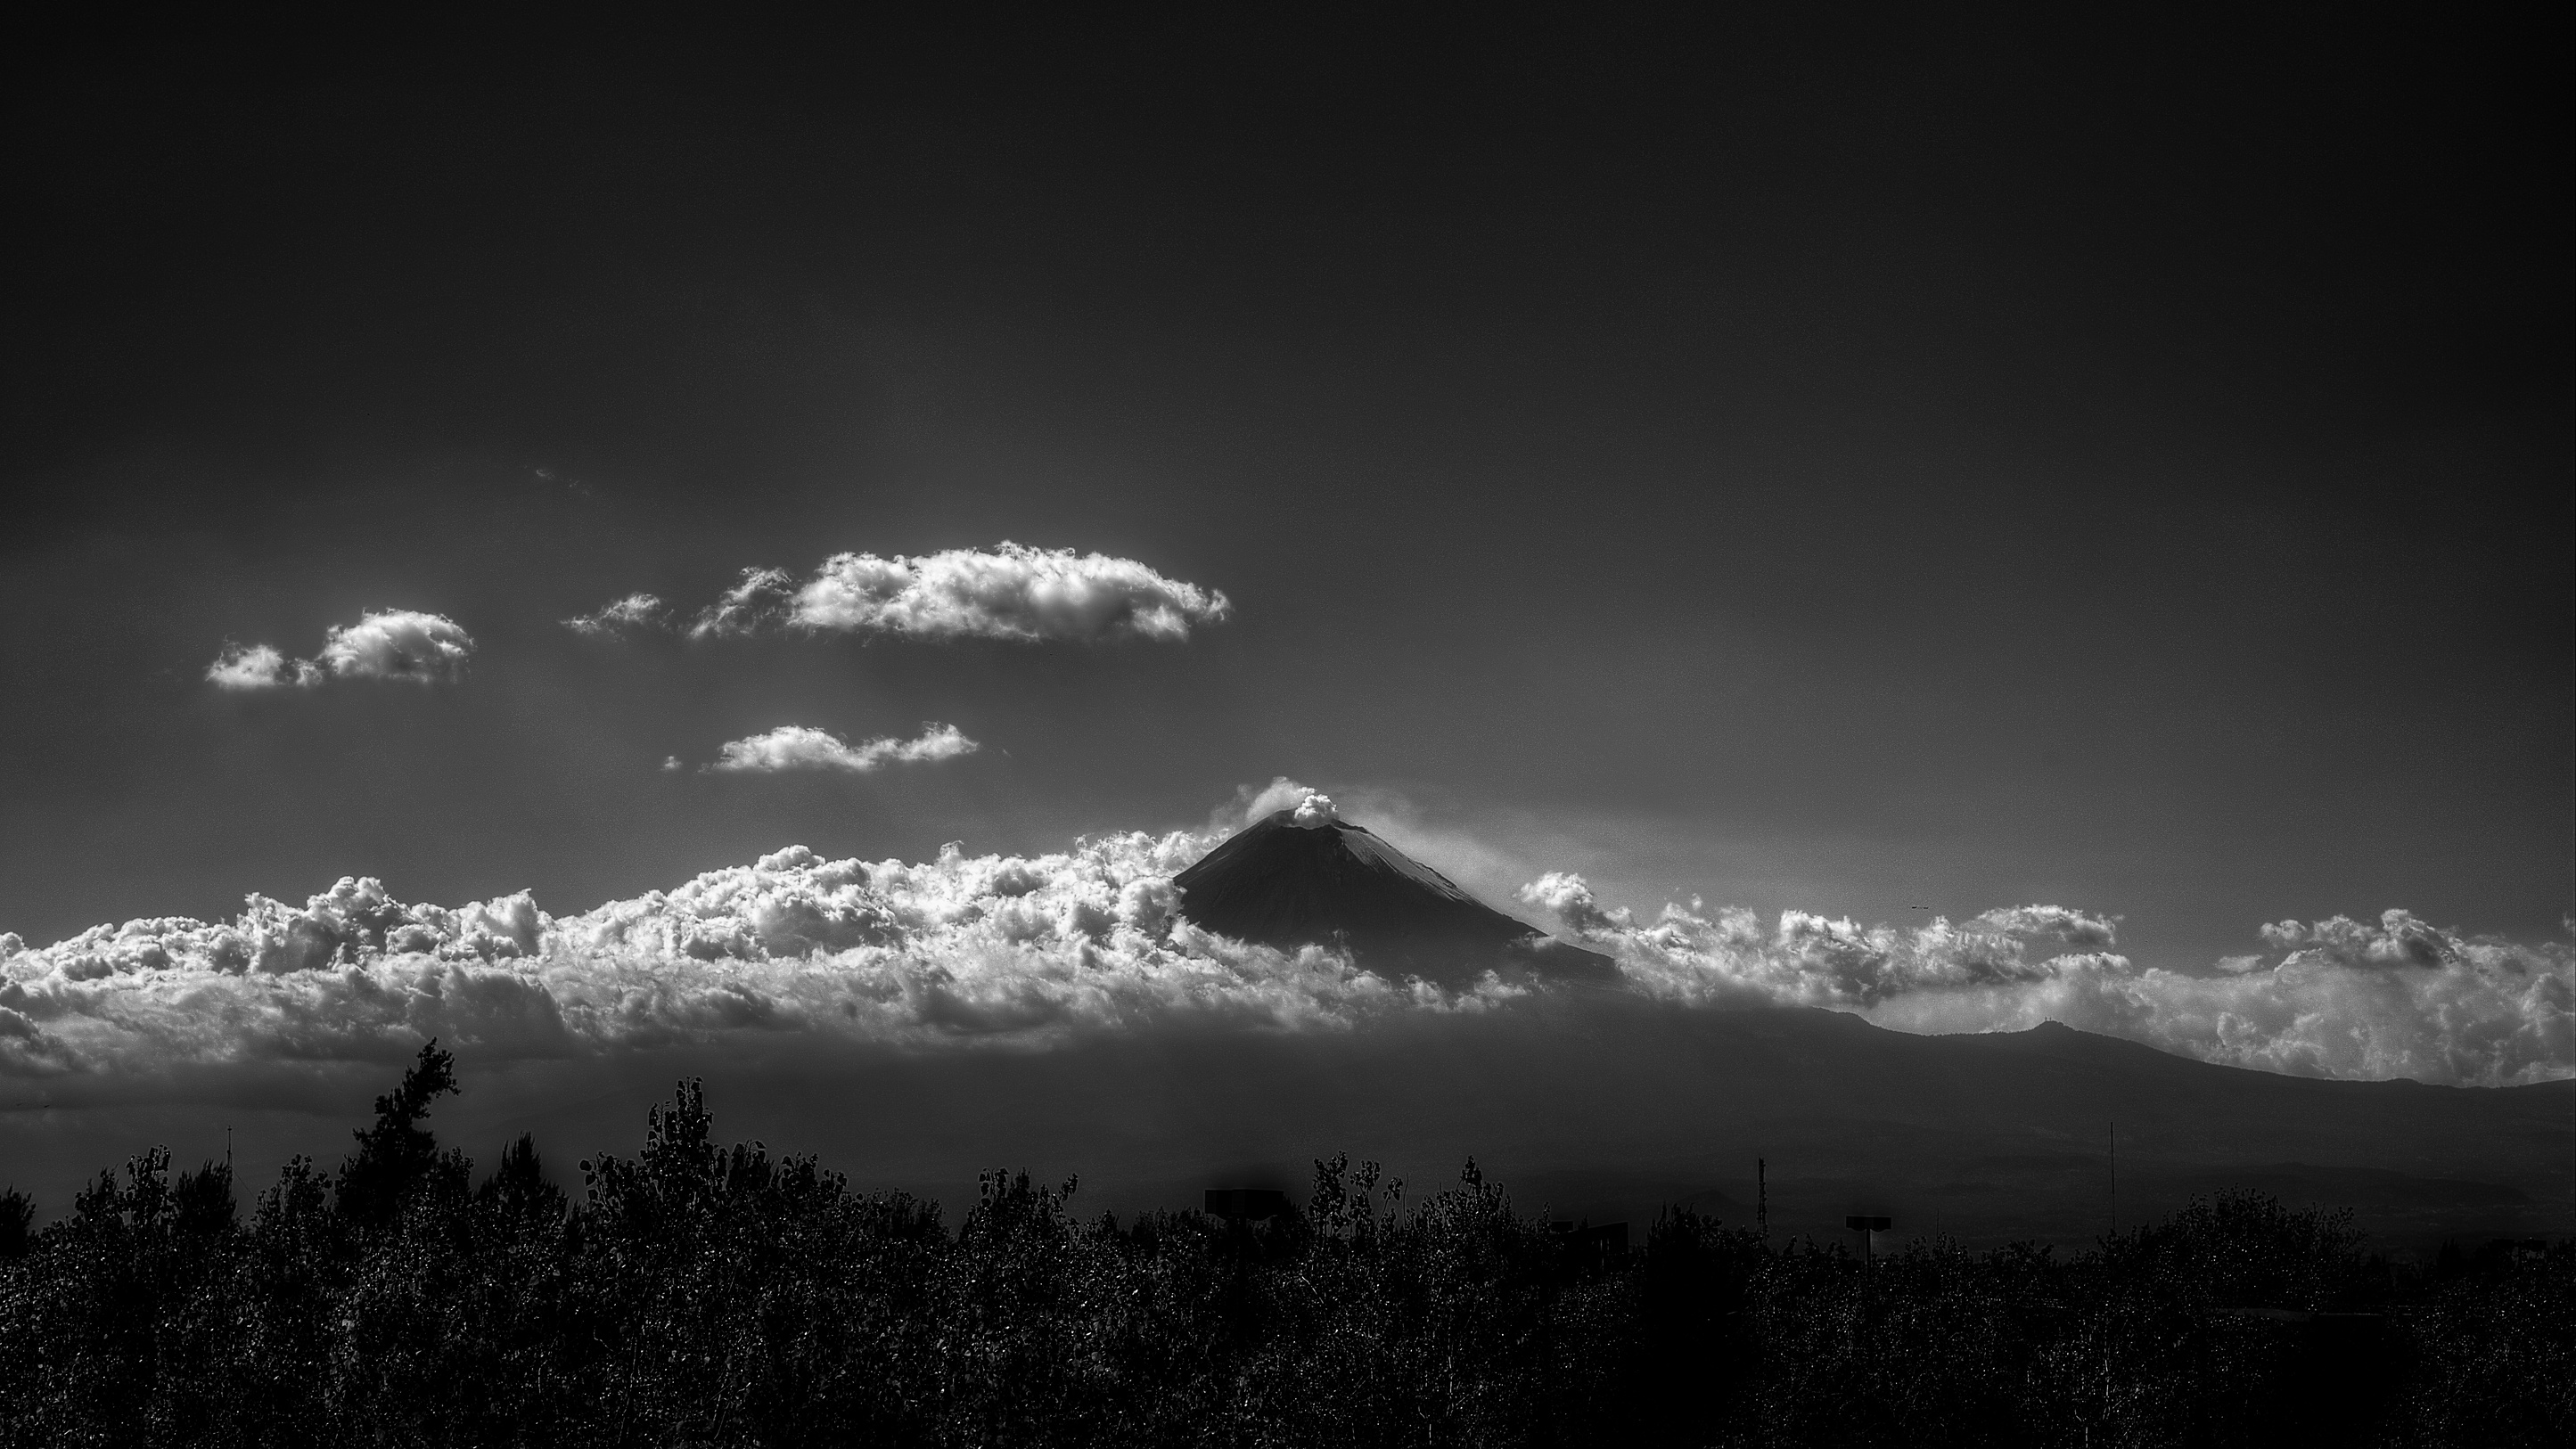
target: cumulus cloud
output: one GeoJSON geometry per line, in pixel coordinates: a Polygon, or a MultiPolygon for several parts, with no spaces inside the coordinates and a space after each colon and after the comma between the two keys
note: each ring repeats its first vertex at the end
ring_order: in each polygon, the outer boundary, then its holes
{"type": "Polygon", "coordinates": [[[524,892],[457,909],[401,904],[373,879],[347,879],[299,907],[256,895],[231,923],[162,917],[97,928],[43,949],[0,937],[0,1070],[40,1074],[247,1060],[399,1057],[426,1034],[501,1057],[581,1054],[710,1038],[729,1031],[805,1032],[919,1048],[1048,1044],[1084,1034],[1186,1022],[1292,1030],[1342,1030],[1389,1012],[1479,1010],[1510,999],[1517,989],[1492,981],[1465,993],[1383,979],[1320,947],[1285,953],[1214,937],[1179,919],[1172,877],[1216,843],[1212,836],[1178,832],[1088,838],[1067,852],[1030,857],[968,856],[952,845],[931,862],[828,860],[801,846],[569,918],[542,914],[524,892]]]}
{"type": "Polygon", "coordinates": [[[889,763],[935,761],[972,753],[980,746],[952,725],[925,723],[922,735],[906,740],[884,737],[852,746],[827,731],[801,726],[783,726],[722,745],[718,760],[704,768],[717,772],[772,772],[796,770],[824,770],[865,773],[889,763]]]}
{"type": "MultiPolygon", "coordinates": [[[[927,1050],[1048,1046],[1102,1034],[1212,1025],[1337,1033],[1402,1016],[1505,1010],[1545,989],[1489,977],[1463,992],[1378,976],[1325,947],[1283,952],[1231,941],[1190,925],[1173,878],[1263,806],[1293,809],[1315,793],[1287,781],[1242,793],[1208,830],[1091,837],[1058,854],[972,857],[953,845],[928,862],[831,860],[799,846],[569,917],[546,915],[524,891],[454,908],[400,903],[373,879],[347,879],[298,906],[256,895],[231,922],[147,917],[39,948],[0,934],[0,1073],[140,1071],[195,1062],[396,1059],[429,1034],[500,1057],[579,1056],[752,1033],[793,1033],[927,1050]]],[[[1683,1012],[1802,1004],[1858,1012],[1885,1026],[1918,1031],[2016,1029],[2052,1019],[2206,1060],[2304,1075],[2502,1085],[2576,1076],[2576,952],[2563,942],[2532,946],[2435,927],[2405,912],[2265,927],[2266,953],[2202,974],[2141,967],[2110,951],[2114,921],[2090,912],[2037,904],[1900,929],[1791,909],[1767,920],[1746,909],[1667,905],[1651,921],[1602,905],[1582,876],[1553,872],[1524,887],[1519,898],[1617,962],[1629,989],[1683,1012]]]]}
{"type": "Polygon", "coordinates": [[[1597,935],[1625,927],[1631,915],[1625,909],[1605,910],[1599,906],[1581,875],[1551,871],[1517,891],[1517,898],[1524,904],[1557,917],[1574,935],[1597,935]]]}
{"type": "Polygon", "coordinates": [[[440,615],[418,611],[396,610],[365,614],[357,625],[332,627],[315,662],[334,677],[452,682],[459,678],[475,644],[459,625],[440,615]]]}
{"type": "Polygon", "coordinates": [[[1302,828],[1312,828],[1332,823],[1338,819],[1338,813],[1330,797],[1315,791],[1308,791],[1294,809],[1291,822],[1302,828]]]}
{"type": "Polygon", "coordinates": [[[563,619],[563,625],[577,633],[594,638],[630,637],[666,628],[668,623],[666,606],[656,595],[638,592],[610,603],[591,613],[563,619]]]}
{"type": "Polygon", "coordinates": [[[1990,910],[1975,918],[1971,924],[1989,931],[2027,938],[2049,936],[2069,945],[2090,950],[2115,945],[2118,917],[2096,916],[2057,905],[2032,905],[1990,910]]]}
{"type": "Polygon", "coordinates": [[[1749,909],[1667,905],[1651,923],[1602,907],[1580,876],[1549,874],[1520,891],[1522,903],[1547,911],[1584,944],[1612,954],[1633,986],[1652,994],[1694,1004],[1796,1004],[1856,1010],[1885,1026],[1918,1031],[2011,1030],[2053,1020],[2209,1061],[2310,1076],[2507,1085],[2576,1075],[2576,954],[2565,942],[2531,946],[2439,928],[2398,909],[2384,913],[2375,927],[2340,917],[2310,924],[2287,921],[2260,928],[2273,954],[2226,958],[2209,974],[2143,967],[2112,951],[2116,919],[2044,904],[1989,911],[1964,923],[1898,928],[1787,910],[1767,926],[1749,909]],[[2044,957],[2039,950],[2062,945],[2084,948],[2044,957]]]}
{"type": "Polygon", "coordinates": [[[206,679],[220,688],[234,691],[315,686],[332,679],[408,680],[421,683],[452,683],[460,678],[475,646],[472,637],[454,621],[433,613],[405,610],[366,612],[356,624],[329,628],[321,651],[312,659],[290,660],[272,646],[229,644],[206,671],[206,679]]]}
{"type": "MultiPolygon", "coordinates": [[[[782,568],[747,568],[735,586],[689,621],[684,632],[698,639],[735,638],[776,631],[899,636],[938,640],[981,638],[1028,642],[1055,641],[1186,640],[1195,626],[1220,622],[1231,610],[1220,591],[1164,576],[1141,562],[1099,554],[1036,548],[1005,541],[989,549],[954,549],[914,556],[846,552],[834,555],[802,583],[782,568]]],[[[679,627],[656,597],[639,593],[564,623],[585,635],[617,635],[679,627]]]]}
{"type": "Polygon", "coordinates": [[[2215,1062],[2307,1076],[2372,1079],[2404,1077],[2430,1082],[2492,1087],[2576,1076],[2576,956],[2562,943],[2531,945],[2438,932],[2453,958],[2439,967],[2354,964],[2299,950],[2213,975],[2133,967],[2119,958],[2088,954],[2059,958],[2047,976],[2018,990],[1935,994],[1895,1001],[1874,1016],[1884,1024],[1911,1030],[2012,1029],[2051,1019],[2215,1062]]]}
{"type": "Polygon", "coordinates": [[[955,549],[915,557],[844,553],[831,557],[796,595],[791,621],[803,629],[831,632],[881,632],[932,638],[982,637],[1023,641],[1058,640],[1093,642],[1126,638],[1186,640],[1193,625],[1222,620],[1231,607],[1222,593],[1168,578],[1134,560],[1003,543],[990,550],[955,549]]]}
{"type": "Polygon", "coordinates": [[[1603,908],[1581,875],[1549,873],[1519,891],[1520,902],[1553,915],[1575,938],[1612,950],[1630,979],[1652,992],[1684,999],[1868,1008],[1909,992],[2042,979],[2052,968],[2027,956],[2031,939],[2074,935],[2108,944],[2110,923],[2059,907],[2036,906],[1991,911],[1957,926],[1943,918],[1916,929],[1871,925],[1790,908],[1766,929],[1756,914],[1739,906],[1710,911],[1697,899],[1687,908],[1668,904],[1656,921],[1639,926],[1628,910],[1603,908]]]}
{"type": "Polygon", "coordinates": [[[207,680],[220,688],[239,692],[317,683],[321,677],[317,666],[309,662],[289,661],[278,649],[265,644],[246,646],[230,643],[204,673],[207,680]]]}

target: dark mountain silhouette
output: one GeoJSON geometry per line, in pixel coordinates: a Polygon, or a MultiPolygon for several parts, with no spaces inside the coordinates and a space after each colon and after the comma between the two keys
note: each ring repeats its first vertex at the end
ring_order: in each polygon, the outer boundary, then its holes
{"type": "Polygon", "coordinates": [[[1300,824],[1294,811],[1281,809],[1233,836],[1177,877],[1184,917],[1204,930],[1279,948],[1338,943],[1361,965],[1382,975],[1415,976],[1449,986],[1463,985],[1492,970],[1582,981],[1615,982],[1618,975],[1609,958],[1562,942],[1483,903],[1432,868],[1412,859],[1364,827],[1333,818],[1300,824]]]}
{"type": "MultiPolygon", "coordinates": [[[[1674,1202],[1750,1222],[1762,1158],[1774,1231],[1840,1241],[1845,1214],[1891,1214],[1898,1243],[1937,1232],[1983,1248],[2022,1238],[2082,1246],[2107,1230],[2176,1211],[2198,1194],[2252,1187],[2298,1205],[2351,1206],[2375,1241],[2428,1254],[2450,1237],[2469,1247],[2576,1227],[2576,1080],[2500,1089],[2302,1078],[2199,1062],[2055,1024],[1994,1035],[1914,1036],[1825,1009],[1687,1009],[1617,990],[1545,991],[1482,1013],[1399,1013],[1352,1031],[1287,1031],[1267,1022],[1077,1036],[1056,1050],[922,1053],[784,1033],[646,1048],[618,1058],[465,1059],[474,1089],[437,1107],[438,1138],[487,1160],[526,1132],[558,1163],[631,1140],[636,1123],[677,1077],[705,1076],[740,1135],[856,1167],[855,1182],[972,1203],[978,1174],[999,1160],[1081,1180],[1086,1212],[1199,1206],[1208,1187],[1282,1187],[1301,1203],[1315,1157],[1346,1151],[1426,1190],[1450,1183],[1469,1154],[1529,1211],[1641,1226],[1674,1202]],[[901,1111],[840,1111],[846,1102],[901,1102],[901,1111]],[[2109,1139],[2117,1121],[2116,1204],[2109,1139]]],[[[185,1100],[128,1102],[116,1083],[71,1076],[0,1083],[0,1177],[60,1213],[99,1169],[98,1153],[168,1144],[188,1162],[222,1153],[230,1128],[246,1182],[266,1181],[291,1152],[336,1157],[351,1145],[337,1115],[278,1107],[305,1098],[308,1067],[283,1063],[256,1073],[194,1072],[185,1100]]],[[[361,1107],[384,1069],[367,1063],[327,1069],[361,1107]]]]}

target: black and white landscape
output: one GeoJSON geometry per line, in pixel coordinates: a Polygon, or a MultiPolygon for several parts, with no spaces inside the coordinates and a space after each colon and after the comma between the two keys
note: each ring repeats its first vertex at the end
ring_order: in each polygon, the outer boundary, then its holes
{"type": "Polygon", "coordinates": [[[2576,1431],[2576,521],[2564,43],[2521,12],[1684,11],[1257,15],[137,21],[31,31],[11,61],[0,471],[0,1442],[2553,1443],[2576,1431]]]}

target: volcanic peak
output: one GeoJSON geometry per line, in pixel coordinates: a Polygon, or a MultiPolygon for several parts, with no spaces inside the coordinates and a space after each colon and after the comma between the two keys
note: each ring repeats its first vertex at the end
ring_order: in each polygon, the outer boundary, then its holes
{"type": "Polygon", "coordinates": [[[1320,811],[1282,809],[1245,828],[1176,877],[1183,915],[1202,929],[1286,950],[1308,944],[1341,944],[1360,965],[1385,975],[1414,975],[1446,985],[1463,985],[1491,969],[1612,982],[1618,973],[1607,957],[1567,945],[1485,904],[1435,870],[1409,857],[1364,827],[1320,811]]]}

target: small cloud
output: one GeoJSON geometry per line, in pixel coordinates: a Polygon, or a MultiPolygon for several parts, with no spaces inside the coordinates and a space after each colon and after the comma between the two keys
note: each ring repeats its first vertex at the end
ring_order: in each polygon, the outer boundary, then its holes
{"type": "Polygon", "coordinates": [[[666,772],[677,772],[684,768],[683,763],[677,755],[667,756],[660,768],[666,772]]]}
{"type": "Polygon", "coordinates": [[[310,660],[290,660],[273,646],[229,644],[207,670],[204,678],[221,689],[236,691],[315,686],[329,679],[400,679],[423,683],[458,681],[475,646],[471,636],[455,622],[437,614],[403,609],[365,613],[357,624],[330,628],[321,651],[310,660]]]}
{"type": "Polygon", "coordinates": [[[1588,883],[1578,873],[1550,872],[1519,888],[1515,896],[1522,904],[1551,913],[1570,931],[1580,937],[1592,937],[1627,926],[1630,918],[1626,910],[1608,911],[1599,906],[1588,883]]]}
{"type": "Polygon", "coordinates": [[[708,770],[727,773],[820,770],[866,773],[889,763],[935,761],[972,753],[980,746],[951,725],[925,724],[923,734],[908,741],[887,737],[852,745],[824,730],[791,725],[726,743],[708,770]]]}
{"type": "Polygon", "coordinates": [[[602,638],[629,637],[667,627],[666,608],[656,595],[639,592],[608,604],[591,613],[561,620],[564,626],[587,637],[602,638]]]}
{"type": "MultiPolygon", "coordinates": [[[[1195,626],[1223,621],[1232,607],[1222,592],[1165,576],[1136,560],[1005,542],[988,549],[955,549],[917,556],[844,552],[831,557],[802,585],[783,568],[746,568],[735,586],[689,621],[683,632],[695,639],[740,638],[792,629],[804,633],[894,635],[937,640],[980,638],[1028,642],[1184,641],[1195,626]]],[[[563,623],[577,632],[602,637],[681,627],[657,597],[639,593],[563,623]]]]}
{"type": "Polygon", "coordinates": [[[457,681],[475,643],[458,624],[440,615],[418,611],[398,610],[365,614],[358,624],[332,628],[315,662],[335,677],[355,679],[401,679],[424,683],[457,681]]]}
{"type": "Polygon", "coordinates": [[[319,681],[320,672],[313,664],[290,661],[275,647],[263,644],[244,646],[228,642],[223,652],[207,669],[204,677],[219,688],[231,691],[246,691],[309,685],[319,681]]]}

